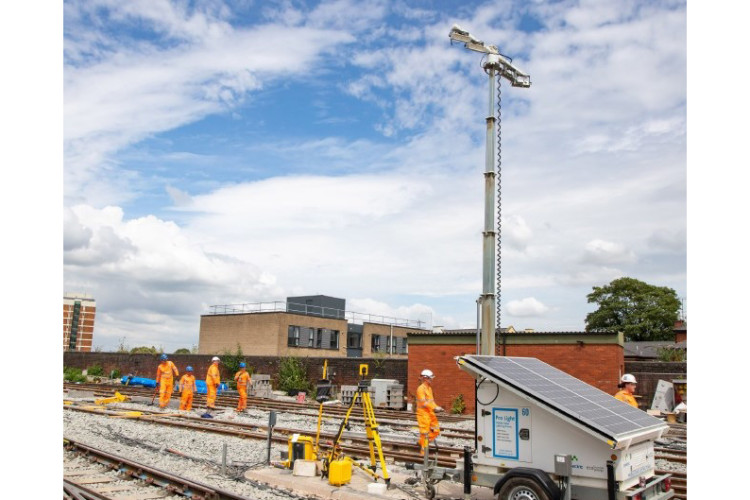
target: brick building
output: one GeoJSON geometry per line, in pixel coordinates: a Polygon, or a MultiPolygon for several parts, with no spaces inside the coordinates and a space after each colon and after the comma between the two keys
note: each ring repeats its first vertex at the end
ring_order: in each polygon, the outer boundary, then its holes
{"type": "MultiPolygon", "coordinates": [[[[616,391],[619,379],[624,371],[624,360],[623,337],[621,333],[551,332],[517,332],[504,329],[498,335],[495,354],[517,357],[534,357],[613,395],[616,391]]],[[[476,329],[463,329],[431,332],[408,332],[409,346],[407,395],[411,403],[419,383],[419,373],[426,368],[432,369],[436,376],[432,383],[437,404],[450,411],[453,399],[460,394],[464,397],[467,414],[475,411],[474,390],[474,378],[458,368],[453,357],[468,354],[476,354],[476,329]]]]}
{"type": "Polygon", "coordinates": [[[96,308],[95,300],[89,294],[71,293],[65,293],[63,297],[63,347],[64,351],[75,351],[90,352],[92,348],[96,308]]]}
{"type": "Polygon", "coordinates": [[[210,314],[201,315],[198,353],[203,354],[216,354],[224,352],[235,352],[238,345],[244,354],[259,356],[338,357],[371,357],[380,353],[389,357],[406,359],[408,352],[407,332],[427,332],[418,321],[407,320],[345,311],[345,300],[321,295],[290,298],[282,302],[212,306],[210,314]]]}

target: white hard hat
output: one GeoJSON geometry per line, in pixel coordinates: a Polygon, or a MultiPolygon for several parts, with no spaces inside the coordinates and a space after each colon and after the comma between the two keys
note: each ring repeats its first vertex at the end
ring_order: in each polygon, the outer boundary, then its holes
{"type": "Polygon", "coordinates": [[[631,374],[624,374],[621,379],[621,383],[631,383],[636,384],[637,382],[635,377],[631,374]]]}
{"type": "Polygon", "coordinates": [[[428,369],[425,369],[421,372],[421,376],[429,377],[430,378],[434,378],[434,375],[432,371],[428,369]]]}
{"type": "Polygon", "coordinates": [[[215,356],[212,358],[212,362],[216,361],[220,361],[220,358],[215,356]]]}

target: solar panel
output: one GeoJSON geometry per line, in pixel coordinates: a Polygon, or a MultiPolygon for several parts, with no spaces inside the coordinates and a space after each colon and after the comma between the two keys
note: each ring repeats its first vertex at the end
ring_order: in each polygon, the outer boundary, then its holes
{"type": "Polygon", "coordinates": [[[534,358],[467,355],[461,357],[480,373],[492,379],[496,379],[597,431],[613,440],[618,441],[635,432],[654,430],[665,427],[665,423],[641,410],[633,407],[616,399],[611,395],[596,388],[554,367],[534,358]]]}

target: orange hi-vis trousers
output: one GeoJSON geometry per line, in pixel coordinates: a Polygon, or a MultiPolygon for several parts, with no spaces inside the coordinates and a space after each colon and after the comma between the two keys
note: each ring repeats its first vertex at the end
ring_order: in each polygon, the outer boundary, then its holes
{"type": "Polygon", "coordinates": [[[215,403],[217,395],[217,390],[218,386],[207,382],[207,389],[206,406],[211,409],[215,409],[215,403]]]}
{"type": "Polygon", "coordinates": [[[429,446],[429,442],[434,440],[440,433],[439,424],[435,414],[432,410],[417,409],[416,414],[418,426],[419,426],[420,438],[419,442],[420,446],[420,454],[424,456],[424,450],[429,446]]]}
{"type": "Polygon", "coordinates": [[[247,391],[245,387],[238,387],[239,399],[238,405],[237,407],[237,411],[243,411],[246,409],[247,405],[247,391]]]}
{"type": "Polygon", "coordinates": [[[180,410],[185,410],[190,411],[192,407],[193,397],[193,390],[183,390],[180,401],[180,410]]]}
{"type": "Polygon", "coordinates": [[[173,379],[164,377],[163,376],[160,382],[159,397],[159,404],[160,408],[165,408],[169,402],[174,388],[173,379]]]}

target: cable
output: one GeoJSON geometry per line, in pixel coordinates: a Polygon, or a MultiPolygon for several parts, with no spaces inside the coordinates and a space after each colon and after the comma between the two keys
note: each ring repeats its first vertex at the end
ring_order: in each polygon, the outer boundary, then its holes
{"type": "Polygon", "coordinates": [[[496,400],[499,395],[499,385],[495,384],[495,385],[497,389],[496,393],[492,400],[487,403],[485,403],[479,400],[478,393],[479,388],[480,388],[482,383],[483,383],[487,380],[484,376],[482,379],[476,387],[477,393],[477,403],[478,403],[484,406],[487,406],[491,404],[496,400]]]}
{"type": "MultiPolygon", "coordinates": [[[[501,240],[502,218],[501,177],[502,171],[502,148],[501,125],[501,97],[502,78],[498,73],[497,80],[497,179],[497,222],[496,245],[496,325],[505,339],[504,334],[502,334],[501,317],[501,240]]],[[[503,341],[503,357],[505,354],[505,345],[503,341]]]]}

